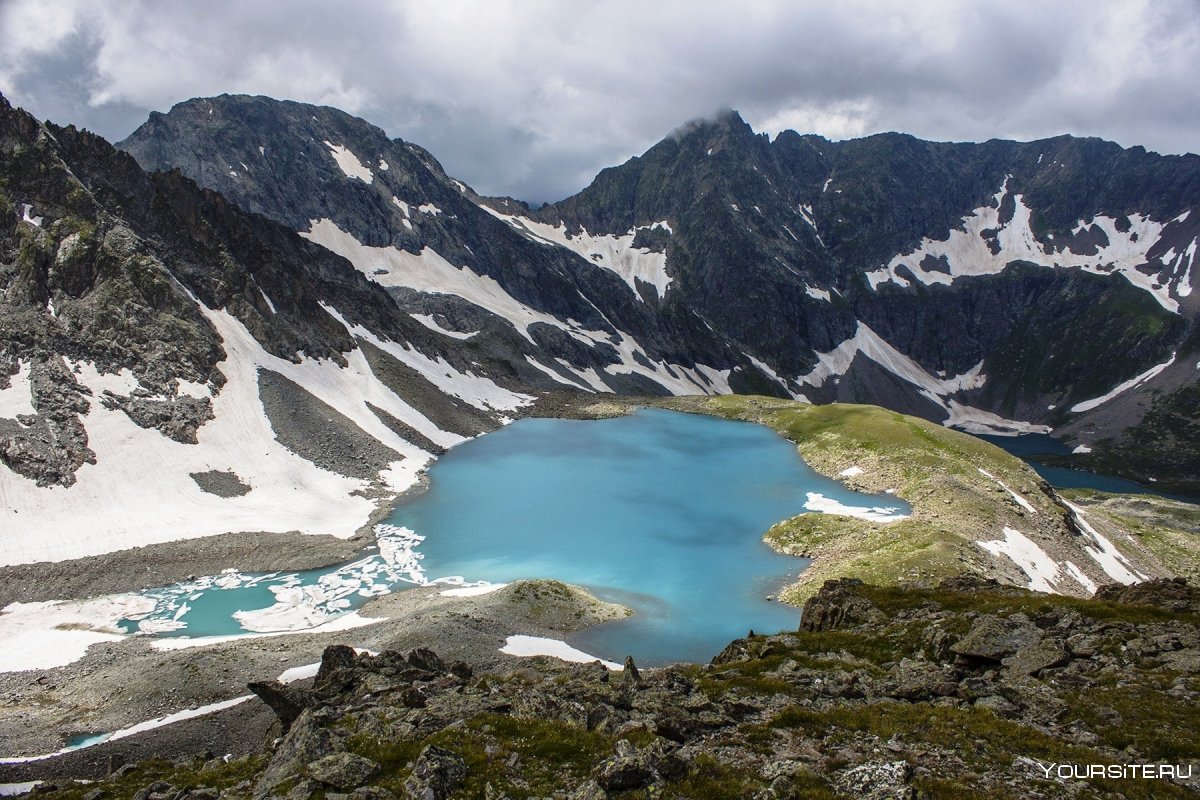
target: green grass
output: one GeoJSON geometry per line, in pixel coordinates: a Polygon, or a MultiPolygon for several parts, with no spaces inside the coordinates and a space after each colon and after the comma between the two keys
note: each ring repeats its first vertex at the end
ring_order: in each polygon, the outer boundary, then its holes
{"type": "Polygon", "coordinates": [[[768,426],[795,443],[805,461],[822,474],[833,476],[852,465],[864,471],[851,482],[874,493],[890,490],[913,507],[909,519],[884,524],[827,514],[806,514],[778,523],[766,533],[765,540],[781,552],[814,555],[814,562],[780,598],[800,605],[828,578],[851,575],[878,584],[919,583],[933,586],[943,577],[961,573],[967,564],[987,565],[992,558],[972,543],[983,533],[992,532],[998,537],[1003,526],[1028,527],[1027,513],[1002,487],[979,471],[984,469],[1029,501],[1044,519],[1053,520],[1068,535],[1062,510],[1040,489],[1041,481],[1021,460],[980,439],[929,422],[873,406],[848,404],[811,405],[771,398],[726,395],[712,398],[673,398],[655,402],[663,407],[756,422],[768,426]]]}

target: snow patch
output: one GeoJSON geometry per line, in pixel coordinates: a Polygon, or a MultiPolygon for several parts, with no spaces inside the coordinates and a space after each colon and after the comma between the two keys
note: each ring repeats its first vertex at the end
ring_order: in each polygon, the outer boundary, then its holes
{"type": "Polygon", "coordinates": [[[451,330],[440,325],[432,315],[409,313],[412,318],[429,329],[448,337],[460,340],[465,340],[477,335],[480,331],[468,332],[460,332],[451,330]]]}
{"type": "Polygon", "coordinates": [[[14,672],[55,668],[67,665],[83,657],[93,644],[120,640],[126,635],[116,624],[133,614],[144,613],[154,608],[154,600],[136,595],[117,595],[80,601],[50,601],[10,604],[0,612],[0,639],[5,645],[0,651],[0,672],[14,672]]]}
{"type": "Polygon", "coordinates": [[[270,310],[273,315],[277,314],[277,310],[273,302],[270,298],[260,286],[259,288],[260,294],[270,310]]]}
{"type": "Polygon", "coordinates": [[[309,231],[299,234],[346,258],[365,275],[383,286],[402,286],[426,293],[455,295],[511,322],[519,333],[533,343],[526,327],[535,322],[543,322],[570,332],[577,330],[548,314],[534,310],[515,299],[491,277],[477,274],[468,267],[455,267],[427,246],[418,255],[392,247],[372,247],[364,245],[329,219],[313,220],[309,231]]]}
{"type": "Polygon", "coordinates": [[[327,140],[323,143],[328,147],[334,160],[341,171],[349,178],[355,178],[367,184],[373,183],[374,176],[369,167],[362,163],[356,155],[342,145],[335,145],[327,140]]]}
{"type": "Polygon", "coordinates": [[[504,389],[489,378],[476,375],[470,371],[460,372],[441,357],[431,358],[415,348],[380,338],[362,326],[352,325],[335,309],[322,303],[322,307],[352,334],[373,344],[418,372],[444,393],[462,400],[481,410],[492,410],[512,411],[528,405],[534,401],[534,397],[504,389]]]}
{"type": "Polygon", "coordinates": [[[41,227],[44,220],[44,216],[33,216],[31,212],[33,208],[31,204],[26,203],[22,205],[22,220],[36,226],[41,227]]]}
{"type": "Polygon", "coordinates": [[[18,415],[35,415],[37,412],[33,404],[33,393],[31,377],[32,370],[26,362],[19,360],[17,374],[9,376],[9,387],[0,390],[0,418],[16,419],[18,415]]]}
{"type": "Polygon", "coordinates": [[[1096,215],[1089,224],[1080,220],[1075,230],[1094,227],[1103,232],[1108,242],[1096,255],[1077,254],[1066,247],[1060,248],[1038,241],[1030,225],[1032,211],[1025,203],[1021,194],[1011,195],[1015,206],[1013,217],[1006,223],[1000,223],[1000,210],[1009,195],[1009,176],[994,196],[992,203],[978,208],[963,218],[959,227],[948,231],[945,240],[924,239],[912,253],[896,255],[888,264],[865,274],[872,288],[889,281],[901,286],[908,286],[910,281],[896,273],[903,266],[924,284],[951,284],[958,276],[998,274],[1014,261],[1022,261],[1050,268],[1077,268],[1099,275],[1119,273],[1135,286],[1148,292],[1167,310],[1178,313],[1178,302],[1171,295],[1170,286],[1159,283],[1159,276],[1142,273],[1136,268],[1149,262],[1148,253],[1160,239],[1165,225],[1140,214],[1129,214],[1130,227],[1122,233],[1115,218],[1096,215]],[[948,264],[949,272],[925,269],[922,264],[928,257],[948,264]],[[993,252],[992,241],[999,251],[993,252]]]}
{"type": "Polygon", "coordinates": [[[425,214],[433,216],[437,216],[443,213],[441,209],[432,203],[425,203],[417,207],[417,210],[425,214]]]}
{"type": "Polygon", "coordinates": [[[1067,574],[1089,593],[1094,594],[1097,588],[1096,584],[1071,561],[1064,561],[1063,567],[1067,574]]]}
{"type": "Polygon", "coordinates": [[[1096,561],[1108,576],[1120,583],[1128,585],[1147,580],[1148,576],[1136,571],[1128,560],[1109,539],[1098,532],[1087,520],[1081,508],[1064,499],[1063,503],[1068,507],[1081,530],[1092,539],[1092,545],[1083,545],[1084,551],[1096,561]]]}
{"type": "Polygon", "coordinates": [[[659,299],[664,297],[673,279],[666,272],[666,252],[654,252],[645,248],[634,248],[633,243],[639,230],[661,229],[674,234],[667,221],[658,221],[645,226],[634,227],[622,235],[592,235],[585,228],[574,234],[568,233],[565,224],[556,226],[513,215],[506,215],[484,206],[480,206],[485,210],[523,234],[541,242],[565,247],[593,263],[614,272],[622,278],[639,300],[643,299],[637,287],[639,281],[654,286],[659,299]]]}
{"type": "Polygon", "coordinates": [[[982,468],[977,468],[979,473],[990,479],[1000,486],[1005,491],[1021,506],[1031,513],[1038,513],[1036,508],[1025,498],[1013,490],[993,474],[982,468]]]}
{"type": "MultiPolygon", "coordinates": [[[[322,469],[279,444],[258,395],[258,368],[277,371],[334,408],[403,457],[386,475],[394,492],[410,486],[430,457],[385,426],[365,405],[368,400],[445,447],[457,443],[462,437],[441,431],[377,380],[359,349],[346,354],[346,369],[331,360],[306,359],[297,364],[266,353],[241,322],[226,312],[200,308],[221,337],[227,358],[217,365],[228,381],[211,402],[215,418],[198,429],[198,444],[184,444],[138,426],[122,411],[107,408],[95,398],[82,419],[98,463],[81,466],[71,487],[41,487],[8,469],[0,469],[0,507],[6,529],[0,564],[76,559],[133,547],[237,531],[299,532],[349,537],[371,516],[375,504],[361,494],[370,484],[322,469]],[[229,470],[253,484],[249,493],[226,499],[201,490],[188,473],[229,470]]],[[[98,399],[106,389],[125,396],[139,384],[130,371],[101,376],[91,364],[77,364],[76,376],[98,399]]]]}
{"type": "Polygon", "coordinates": [[[607,668],[614,671],[623,670],[623,665],[603,660],[572,647],[560,640],[524,635],[513,635],[507,637],[505,645],[500,648],[500,652],[510,655],[525,657],[538,656],[549,656],[573,663],[588,663],[599,661],[607,668]]]}
{"type": "Polygon", "coordinates": [[[955,428],[969,433],[1008,436],[1036,433],[1049,434],[1053,429],[1049,426],[1004,418],[994,413],[961,404],[954,400],[949,400],[947,405],[950,416],[941,423],[946,427],[955,428]]]}
{"type": "Polygon", "coordinates": [[[821,289],[806,285],[805,290],[806,294],[814,299],[823,300],[827,302],[831,302],[831,295],[829,291],[825,289],[821,289]]]}
{"type": "Polygon", "coordinates": [[[1092,452],[1092,448],[1085,444],[1079,444],[1072,450],[1072,454],[1087,454],[1092,452]]]}
{"type": "Polygon", "coordinates": [[[989,541],[976,541],[977,545],[997,557],[1004,556],[1010,559],[1029,579],[1028,588],[1037,591],[1049,593],[1058,593],[1054,585],[1059,579],[1060,573],[1059,565],[1038,545],[1021,532],[1009,527],[1003,527],[1004,539],[989,541]]]}
{"type": "Polygon", "coordinates": [[[509,584],[503,583],[488,583],[484,582],[476,585],[464,586],[444,590],[439,593],[443,596],[456,597],[473,597],[488,594],[503,588],[509,584]]]}
{"type": "Polygon", "coordinates": [[[864,469],[856,465],[847,468],[838,473],[838,477],[855,477],[864,473],[864,469]]]}

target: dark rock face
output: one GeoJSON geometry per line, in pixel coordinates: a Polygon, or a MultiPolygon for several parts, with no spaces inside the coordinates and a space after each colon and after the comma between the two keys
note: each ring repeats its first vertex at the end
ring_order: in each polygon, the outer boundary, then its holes
{"type": "MultiPolygon", "coordinates": [[[[213,418],[212,398],[184,394],[178,382],[189,381],[217,396],[226,378],[217,365],[226,357],[221,340],[201,308],[222,309],[238,320],[267,352],[284,359],[327,358],[342,364],[358,342],[327,309],[387,340],[409,343],[429,357],[466,367],[475,359],[399,311],[390,295],[341,258],[262,217],[248,215],[217,194],[200,188],[177,172],[148,175],[129,157],[90,133],[43,124],[0,99],[0,297],[0,328],[0,379],[7,388],[18,375],[29,382],[34,415],[0,420],[0,463],[42,485],[72,485],[76,469],[95,460],[81,417],[96,404],[122,411],[136,424],[182,443],[195,443],[203,426],[213,418]],[[84,362],[104,376],[128,370],[141,386],[132,392],[93,397],[74,374],[84,362]]],[[[330,458],[361,476],[396,455],[370,441],[346,442],[343,435],[330,458]]],[[[479,430],[497,423],[474,408],[468,417],[479,430]]],[[[425,391],[426,405],[437,405],[432,391],[425,391]]],[[[451,408],[444,419],[465,416],[451,408]]]]}
{"type": "Polygon", "coordinates": [[[1195,614],[1200,612],[1200,590],[1180,577],[1171,579],[1158,579],[1131,585],[1111,584],[1099,588],[1095,594],[1094,599],[1126,604],[1155,606],[1179,612],[1195,614]]]}
{"type": "Polygon", "coordinates": [[[861,580],[850,578],[842,578],[826,582],[819,593],[806,601],[802,611],[800,630],[807,631],[822,631],[855,626],[880,619],[881,613],[870,601],[855,590],[863,584],[861,580]]]}

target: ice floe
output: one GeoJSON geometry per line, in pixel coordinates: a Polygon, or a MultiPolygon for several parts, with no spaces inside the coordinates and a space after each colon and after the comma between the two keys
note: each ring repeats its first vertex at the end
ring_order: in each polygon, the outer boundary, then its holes
{"type": "Polygon", "coordinates": [[[814,492],[809,492],[805,494],[807,499],[804,506],[806,510],[885,523],[898,521],[908,518],[909,514],[901,513],[899,507],[891,506],[877,506],[871,507],[846,505],[836,500],[814,492]]]}

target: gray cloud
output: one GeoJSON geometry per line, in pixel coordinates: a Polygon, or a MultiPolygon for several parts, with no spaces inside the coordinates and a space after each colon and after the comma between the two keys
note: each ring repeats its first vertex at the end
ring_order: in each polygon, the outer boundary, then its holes
{"type": "Polygon", "coordinates": [[[932,139],[1038,138],[1063,133],[1098,136],[1165,152],[1196,151],[1200,117],[1200,6],[1192,0],[928,1],[910,5],[880,0],[841,0],[835,3],[738,2],[564,3],[547,0],[404,2],[368,0],[351,5],[322,2],[123,2],[7,0],[0,8],[0,91],[39,116],[91,128],[114,140],[125,137],[152,109],[164,111],[180,99],[226,92],[253,93],[337,106],[431,150],[450,171],[482,191],[538,201],[556,199],[581,189],[597,171],[640,152],[686,120],[722,107],[736,107],[758,130],[794,129],[842,138],[895,129],[932,139]]]}

